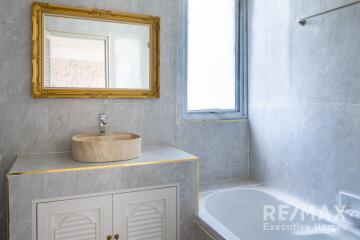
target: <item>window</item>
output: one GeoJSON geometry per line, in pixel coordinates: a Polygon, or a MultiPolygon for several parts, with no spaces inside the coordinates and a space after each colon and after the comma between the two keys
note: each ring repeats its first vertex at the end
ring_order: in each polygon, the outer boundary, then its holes
{"type": "Polygon", "coordinates": [[[69,33],[63,33],[47,31],[46,33],[45,48],[45,56],[44,87],[49,88],[105,88],[107,85],[107,73],[106,69],[107,61],[107,38],[99,38],[77,35],[69,33]]]}
{"type": "Polygon", "coordinates": [[[184,65],[183,70],[184,85],[182,89],[184,92],[182,101],[183,103],[183,110],[185,118],[208,119],[229,119],[245,117],[246,113],[246,74],[245,61],[246,54],[245,43],[245,0],[184,0],[183,29],[184,36],[182,45],[185,46],[182,61],[184,65]]]}

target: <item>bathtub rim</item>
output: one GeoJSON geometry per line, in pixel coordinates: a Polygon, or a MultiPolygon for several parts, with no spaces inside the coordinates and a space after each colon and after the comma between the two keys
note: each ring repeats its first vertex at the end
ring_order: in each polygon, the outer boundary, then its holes
{"type": "MultiPolygon", "coordinates": [[[[213,190],[200,193],[198,219],[198,223],[206,229],[211,233],[216,233],[223,239],[239,240],[241,239],[237,236],[207,211],[205,205],[207,200],[213,196],[226,192],[237,190],[253,190],[261,192],[266,194],[274,198],[280,202],[290,205],[294,207],[302,210],[307,213],[312,215],[319,216],[321,211],[315,206],[290,196],[280,191],[258,184],[259,185],[239,186],[226,188],[217,190],[213,190]]],[[[349,224],[342,222],[337,221],[331,216],[328,218],[322,218],[323,220],[332,224],[340,226],[345,231],[358,237],[360,237],[360,229],[355,228],[349,224]]]]}

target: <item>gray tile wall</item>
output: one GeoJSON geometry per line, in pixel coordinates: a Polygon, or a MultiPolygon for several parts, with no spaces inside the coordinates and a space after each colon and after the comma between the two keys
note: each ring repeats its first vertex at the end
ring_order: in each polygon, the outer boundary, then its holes
{"type": "MultiPolygon", "coordinates": [[[[129,131],[141,134],[145,145],[166,144],[174,145],[201,156],[201,182],[208,182],[232,178],[242,178],[248,176],[248,129],[247,122],[211,124],[177,124],[176,116],[178,44],[179,0],[89,0],[85,1],[77,0],[44,0],[44,2],[83,7],[87,7],[154,15],[161,16],[161,98],[157,100],[86,100],[62,99],[55,100],[31,98],[31,6],[32,0],[0,0],[0,153],[3,157],[0,166],[0,202],[4,200],[3,181],[5,172],[11,165],[17,154],[66,151],[70,150],[70,137],[75,134],[98,131],[98,113],[105,112],[108,116],[108,131],[129,131]],[[212,168],[213,163],[217,168],[212,168]],[[238,136],[243,137],[240,141],[238,136]]],[[[3,208],[0,208],[0,221],[4,217],[3,208]]]]}
{"type": "Polygon", "coordinates": [[[297,18],[335,7],[352,1],[325,0],[249,0],[250,59],[249,63],[250,85],[249,93],[250,97],[250,169],[251,175],[261,180],[267,185],[277,188],[316,205],[328,204],[330,206],[336,203],[339,191],[344,190],[360,195],[360,159],[360,67],[360,4],[310,20],[303,28],[296,23],[297,18]]]}
{"type": "Polygon", "coordinates": [[[248,121],[241,121],[239,122],[219,122],[197,123],[182,123],[179,128],[179,145],[181,149],[192,153],[201,158],[199,159],[205,159],[205,161],[200,161],[200,171],[207,174],[200,174],[201,176],[200,183],[208,183],[233,179],[243,179],[248,178],[249,173],[248,172],[248,148],[248,121]]]}

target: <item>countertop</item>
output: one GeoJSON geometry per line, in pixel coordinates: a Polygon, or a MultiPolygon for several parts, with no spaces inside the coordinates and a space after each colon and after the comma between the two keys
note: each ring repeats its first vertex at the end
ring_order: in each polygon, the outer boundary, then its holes
{"type": "Polygon", "coordinates": [[[198,160],[198,157],[171,146],[165,145],[160,146],[153,146],[143,147],[142,152],[139,158],[131,160],[103,163],[83,163],[72,160],[71,152],[59,153],[30,154],[28,155],[19,155],[14,164],[8,173],[9,176],[28,174],[42,174],[56,172],[63,172],[84,170],[103,169],[108,168],[123,167],[169,163],[174,163],[198,160]]]}

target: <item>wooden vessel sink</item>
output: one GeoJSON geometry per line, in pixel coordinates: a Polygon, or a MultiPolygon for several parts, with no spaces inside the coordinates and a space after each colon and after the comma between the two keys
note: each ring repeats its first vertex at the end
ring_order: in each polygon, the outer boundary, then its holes
{"type": "Polygon", "coordinates": [[[84,162],[91,162],[96,163],[105,162],[122,161],[127,160],[134,159],[140,156],[141,150],[141,136],[131,133],[118,133],[116,134],[103,135],[95,134],[87,134],[77,135],[72,137],[72,156],[75,161],[84,162]]]}

